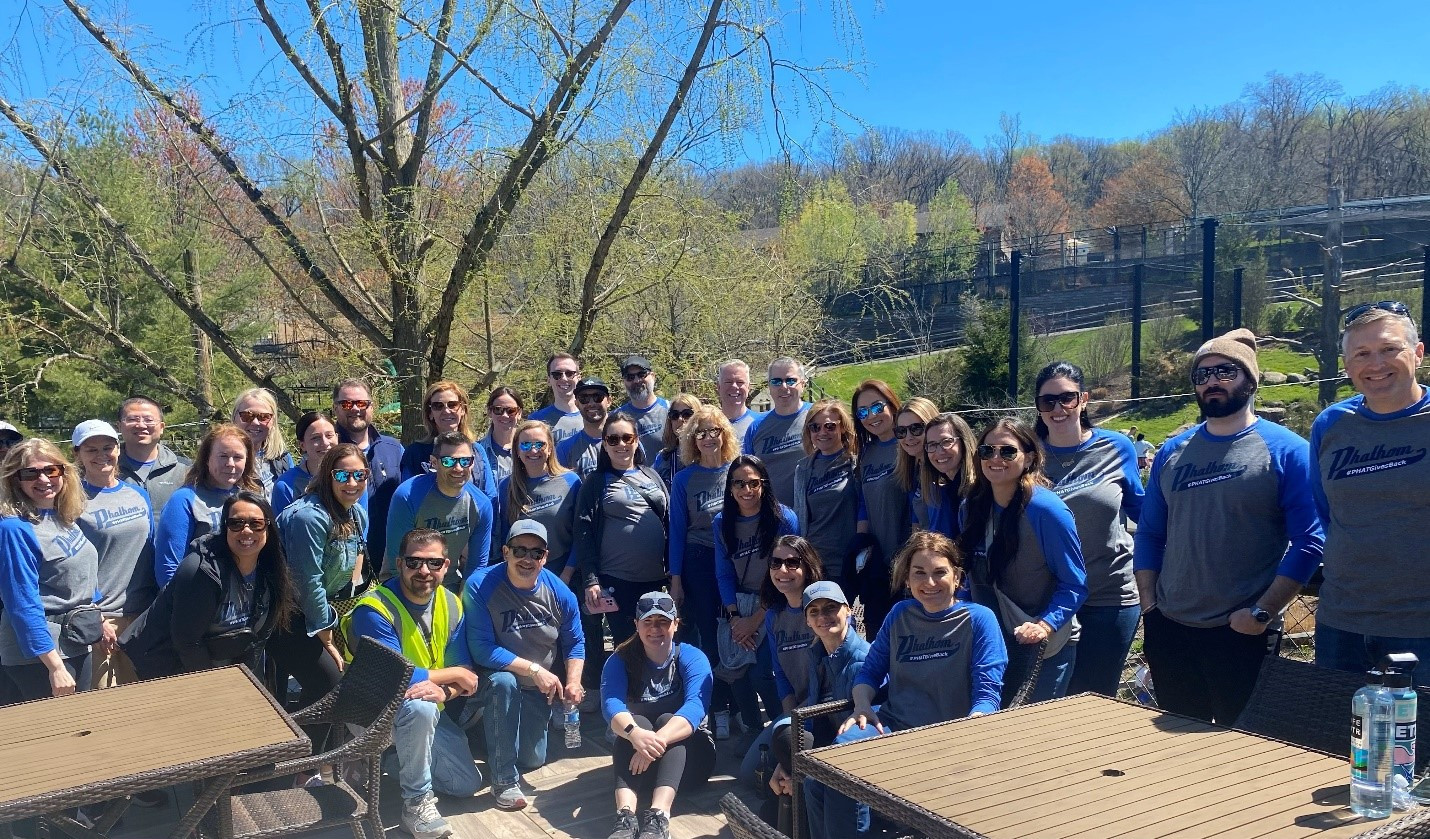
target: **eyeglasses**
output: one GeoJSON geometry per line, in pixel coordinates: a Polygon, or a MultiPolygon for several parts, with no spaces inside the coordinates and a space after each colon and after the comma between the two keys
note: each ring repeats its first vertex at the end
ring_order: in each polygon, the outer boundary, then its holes
{"type": "Polygon", "coordinates": [[[161,420],[144,417],[128,417],[120,420],[123,425],[137,427],[156,427],[161,424],[161,420]]]}
{"type": "Polygon", "coordinates": [[[769,561],[769,568],[772,570],[786,570],[793,571],[800,570],[802,566],[801,560],[796,557],[792,558],[783,559],[776,557],[771,557],[769,561]]]}
{"type": "Polygon", "coordinates": [[[425,565],[427,569],[434,572],[441,570],[443,566],[447,561],[445,558],[440,558],[409,556],[403,556],[403,563],[408,570],[418,570],[425,565]]]}
{"type": "Polygon", "coordinates": [[[432,401],[428,403],[429,409],[437,411],[451,410],[454,411],[464,406],[460,400],[451,400],[449,401],[432,401]]]}
{"type": "Polygon", "coordinates": [[[514,407],[494,406],[488,408],[488,412],[495,417],[519,416],[521,409],[514,407]]]}
{"type": "Polygon", "coordinates": [[[32,481],[38,479],[41,475],[52,479],[61,477],[64,471],[62,466],[55,464],[51,464],[43,467],[26,467],[19,469],[17,475],[21,481],[32,481]]]}
{"type": "Polygon", "coordinates": [[[959,441],[957,437],[950,437],[937,440],[924,442],[924,448],[927,453],[933,453],[939,451],[950,451],[958,445],[959,441]]]}
{"type": "Polygon", "coordinates": [[[822,430],[826,432],[832,432],[840,429],[840,423],[833,421],[812,421],[806,424],[808,429],[812,434],[822,430]]]}
{"type": "Polygon", "coordinates": [[[366,410],[372,406],[372,400],[355,400],[349,399],[347,400],[341,400],[337,403],[342,410],[366,410]]]}
{"type": "Polygon", "coordinates": [[[985,461],[997,458],[1007,461],[1017,459],[1022,452],[1018,447],[1011,445],[995,446],[981,443],[976,450],[978,458],[985,461]]]}
{"type": "Polygon", "coordinates": [[[578,394],[576,398],[578,403],[583,405],[598,404],[604,401],[608,398],[607,394],[601,393],[587,393],[586,395],[578,394]]]}
{"type": "Polygon", "coordinates": [[[612,446],[621,445],[629,445],[635,442],[637,438],[635,434],[607,434],[604,439],[607,444],[612,446]]]}
{"type": "Polygon", "coordinates": [[[883,414],[888,408],[887,403],[880,401],[865,407],[857,409],[856,413],[859,420],[864,420],[872,416],[883,414]]]}
{"type": "Polygon", "coordinates": [[[765,482],[761,479],[736,479],[730,481],[730,485],[734,491],[759,490],[763,487],[765,482]]]}
{"type": "Polygon", "coordinates": [[[557,379],[574,379],[580,377],[580,372],[576,370],[571,370],[560,369],[549,371],[549,377],[557,379]]]}
{"type": "Polygon", "coordinates": [[[838,616],[841,608],[843,608],[842,604],[832,603],[822,606],[812,605],[806,610],[806,614],[812,616],[819,618],[826,618],[838,616]]]}
{"type": "Polygon", "coordinates": [[[540,561],[548,554],[548,550],[544,548],[517,546],[508,545],[507,548],[514,557],[520,559],[529,557],[535,561],[540,561]]]}
{"type": "Polygon", "coordinates": [[[784,378],[770,378],[767,385],[772,388],[777,387],[781,387],[792,388],[797,387],[800,383],[800,379],[796,377],[788,377],[784,378]]]}
{"type": "Polygon", "coordinates": [[[547,445],[545,441],[539,440],[534,441],[523,441],[519,443],[519,450],[523,452],[542,451],[547,445]]]}
{"type": "Polygon", "coordinates": [[[265,530],[268,524],[266,520],[261,518],[255,519],[249,519],[231,518],[226,521],[225,526],[228,531],[232,533],[238,533],[246,531],[259,532],[265,530]]]}
{"type": "Polygon", "coordinates": [[[1035,400],[1038,411],[1045,413],[1050,412],[1057,406],[1070,409],[1080,401],[1081,393],[1074,391],[1067,391],[1061,393],[1038,395],[1035,400]]]}
{"type": "Polygon", "coordinates": [[[896,438],[903,439],[907,436],[922,436],[927,428],[925,422],[917,422],[902,426],[896,425],[894,429],[894,434],[896,438]]]}
{"type": "Polygon", "coordinates": [[[1360,304],[1348,310],[1344,316],[1343,327],[1349,327],[1353,321],[1372,310],[1383,310],[1400,316],[1409,317],[1409,310],[1404,302],[1384,300],[1371,303],[1360,304]]]}
{"type": "Polygon", "coordinates": [[[271,422],[275,415],[271,413],[259,412],[245,410],[238,412],[238,416],[241,421],[246,423],[257,422],[265,425],[271,422]]]}
{"type": "Polygon", "coordinates": [[[453,467],[467,468],[471,466],[475,459],[473,456],[443,456],[438,460],[442,467],[447,468],[455,468],[453,467]]]}
{"type": "Polygon", "coordinates": [[[1206,383],[1214,376],[1220,382],[1229,382],[1236,378],[1240,371],[1239,367],[1231,363],[1226,363],[1196,368],[1191,375],[1191,379],[1194,385],[1200,386],[1206,383]]]}
{"type": "Polygon", "coordinates": [[[657,611],[669,613],[674,613],[676,609],[675,603],[670,596],[662,594],[643,596],[638,600],[636,610],[638,614],[650,611],[657,611]]]}
{"type": "Polygon", "coordinates": [[[671,409],[668,413],[668,417],[673,420],[689,420],[694,414],[694,409],[671,409]]]}
{"type": "Polygon", "coordinates": [[[649,375],[650,371],[648,370],[638,370],[630,372],[624,372],[623,377],[625,381],[630,382],[637,381],[642,379],[649,375]]]}
{"type": "Polygon", "coordinates": [[[367,481],[370,474],[369,470],[361,469],[355,470],[335,469],[332,473],[335,480],[341,484],[345,484],[351,481],[357,483],[361,483],[367,481]]]}
{"type": "Polygon", "coordinates": [[[708,438],[719,440],[723,435],[723,428],[712,428],[700,429],[694,432],[691,436],[696,440],[703,440],[708,438]]]}

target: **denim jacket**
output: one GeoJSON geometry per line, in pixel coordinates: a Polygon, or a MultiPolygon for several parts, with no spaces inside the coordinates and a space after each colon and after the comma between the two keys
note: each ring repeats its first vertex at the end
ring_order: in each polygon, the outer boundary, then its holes
{"type": "Polygon", "coordinates": [[[852,699],[852,689],[871,646],[851,625],[846,631],[844,639],[836,650],[826,655],[823,642],[816,637],[807,650],[808,682],[810,693],[809,704],[822,702],[824,697],[815,695],[821,683],[820,670],[828,657],[836,675],[833,687],[833,699],[852,699]]]}

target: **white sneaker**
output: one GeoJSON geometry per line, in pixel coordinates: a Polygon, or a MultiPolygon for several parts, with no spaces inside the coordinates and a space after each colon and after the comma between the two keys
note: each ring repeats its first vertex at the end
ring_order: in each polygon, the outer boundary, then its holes
{"type": "Polygon", "coordinates": [[[416,839],[441,839],[452,836],[452,831],[445,819],[437,809],[435,796],[429,794],[421,798],[404,801],[400,824],[416,839]]]}
{"type": "Polygon", "coordinates": [[[717,711],[714,715],[714,736],[716,740],[728,740],[730,737],[730,715],[728,711],[717,711]]]}

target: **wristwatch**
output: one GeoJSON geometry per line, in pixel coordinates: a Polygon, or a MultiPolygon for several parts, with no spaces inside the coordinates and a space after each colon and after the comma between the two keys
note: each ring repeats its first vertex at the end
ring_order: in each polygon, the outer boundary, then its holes
{"type": "Polygon", "coordinates": [[[731,606],[726,608],[727,619],[735,619],[740,617],[739,608],[731,606]]]}
{"type": "Polygon", "coordinates": [[[1272,614],[1264,608],[1258,605],[1255,605],[1249,609],[1251,617],[1260,624],[1268,624],[1272,618],[1272,614]]]}
{"type": "Polygon", "coordinates": [[[528,671],[528,675],[533,679],[540,672],[541,666],[535,662],[531,662],[528,671]]]}

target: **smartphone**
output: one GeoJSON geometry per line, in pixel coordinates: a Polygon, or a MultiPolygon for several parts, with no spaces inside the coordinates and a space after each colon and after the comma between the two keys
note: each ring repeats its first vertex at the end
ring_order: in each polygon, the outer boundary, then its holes
{"type": "Polygon", "coordinates": [[[618,607],[613,594],[613,589],[604,589],[602,594],[597,603],[596,608],[586,608],[587,613],[592,615],[609,613],[617,611],[618,607]]]}

